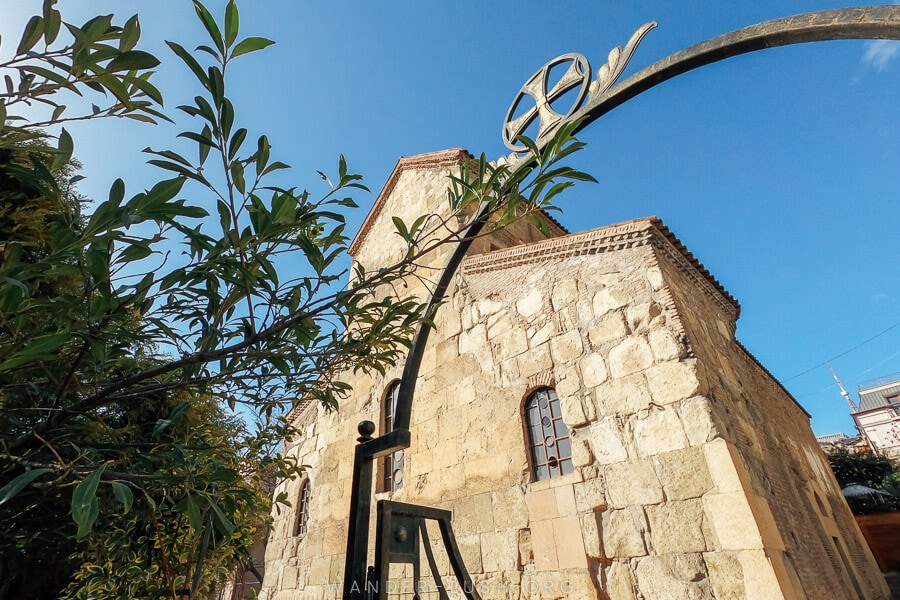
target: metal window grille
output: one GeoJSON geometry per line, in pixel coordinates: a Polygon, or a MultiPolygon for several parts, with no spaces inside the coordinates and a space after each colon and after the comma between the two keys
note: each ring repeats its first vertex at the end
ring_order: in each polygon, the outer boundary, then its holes
{"type": "Polygon", "coordinates": [[[533,480],[538,481],[571,473],[575,470],[571,458],[571,447],[568,430],[562,419],[558,396],[553,388],[540,388],[529,396],[525,404],[525,415],[529,439],[533,480]]]}
{"type": "MultiPolygon", "coordinates": [[[[382,479],[381,492],[389,491],[394,492],[403,487],[403,475],[404,455],[403,450],[399,450],[388,456],[384,457],[382,468],[382,479]]],[[[383,434],[393,431],[400,381],[392,383],[385,397],[384,405],[383,434]]]]}
{"type": "Polygon", "coordinates": [[[309,481],[307,480],[303,482],[299,496],[297,530],[297,536],[304,536],[308,533],[309,508],[311,497],[311,491],[309,481]]]}

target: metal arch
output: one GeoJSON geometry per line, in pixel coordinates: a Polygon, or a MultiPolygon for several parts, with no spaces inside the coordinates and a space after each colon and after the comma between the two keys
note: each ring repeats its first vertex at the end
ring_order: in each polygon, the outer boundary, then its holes
{"type": "MultiPolygon", "coordinates": [[[[803,14],[773,20],[746,27],[708,40],[671,55],[649,66],[615,86],[599,94],[592,94],[581,108],[561,123],[583,119],[576,131],[580,131],[597,119],[627,101],[661,83],[692,70],[735,56],[769,48],[812,42],[852,39],[879,39],[900,40],[900,5],[884,5],[830,10],[803,14]]],[[[552,129],[542,133],[537,146],[544,146],[552,129]]]]}
{"type": "MultiPolygon", "coordinates": [[[[612,86],[639,42],[655,23],[645,25],[633,35],[624,52],[619,47],[612,50],[609,70],[604,73],[602,66],[596,81],[589,88],[589,97],[582,107],[539,134],[537,146],[544,147],[554,130],[564,123],[581,120],[576,130],[581,130],[597,119],[635,96],[683,73],[735,56],[763,49],[809,42],[848,39],[885,39],[900,40],[900,5],[850,8],[815,12],[763,22],[716,37],[669,56],[640,71],[616,86],[612,86]]],[[[347,599],[364,597],[367,566],[369,520],[371,507],[373,459],[410,446],[409,425],[415,388],[424,352],[433,326],[421,322],[414,338],[402,375],[395,414],[395,431],[378,438],[370,438],[375,426],[368,422],[360,425],[360,442],[355,452],[343,597],[347,599]]],[[[489,217],[489,206],[484,202],[470,221],[459,243],[448,259],[427,305],[433,311],[443,299],[467,251],[489,217]]],[[[500,160],[512,163],[523,159],[514,153],[500,160]]]]}

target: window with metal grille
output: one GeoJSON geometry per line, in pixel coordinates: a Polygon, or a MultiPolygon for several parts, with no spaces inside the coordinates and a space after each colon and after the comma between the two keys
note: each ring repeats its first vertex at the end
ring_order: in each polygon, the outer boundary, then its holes
{"type": "MultiPolygon", "coordinates": [[[[404,455],[403,450],[399,450],[384,458],[382,465],[381,492],[398,491],[403,485],[403,473],[404,455]]],[[[383,433],[388,433],[394,430],[394,418],[396,411],[400,382],[396,381],[390,385],[383,401],[383,433]]]]}
{"type": "Polygon", "coordinates": [[[308,533],[309,508],[311,497],[311,487],[308,479],[302,483],[299,497],[297,526],[296,531],[296,535],[300,536],[304,536],[308,533]]]}
{"type": "Polygon", "coordinates": [[[532,473],[534,482],[572,473],[574,469],[571,457],[571,447],[568,430],[562,419],[558,397],[554,389],[547,387],[535,390],[527,399],[524,406],[525,418],[529,441],[532,473]]]}

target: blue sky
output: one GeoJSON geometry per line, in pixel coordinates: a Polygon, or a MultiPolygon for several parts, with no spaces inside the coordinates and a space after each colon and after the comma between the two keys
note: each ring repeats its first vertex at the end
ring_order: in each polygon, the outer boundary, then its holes
{"type": "MultiPolygon", "coordinates": [[[[816,434],[853,431],[847,408],[824,363],[830,362],[854,395],[858,382],[900,371],[900,101],[900,44],[894,42],[844,41],[793,46],[734,58],[676,78],[621,106],[581,134],[588,147],[575,162],[601,182],[582,186],[562,199],[560,221],[574,231],[650,215],[658,215],[743,305],[737,336],[809,410],[816,434]]],[[[314,171],[334,171],[341,152],[377,194],[399,157],[458,146],[493,159],[505,153],[500,136],[502,119],[519,87],[548,60],[567,51],[585,54],[595,69],[645,21],[659,21],[639,48],[626,75],[691,44],[767,19],[842,6],[830,1],[675,2],[531,2],[491,1],[357,3],[260,0],[242,3],[242,34],[272,37],[276,45],[235,65],[229,85],[243,123],[255,134],[268,134],[278,158],[294,166],[292,183],[315,190],[322,185],[314,171]]],[[[122,122],[71,128],[87,179],[80,187],[88,196],[104,198],[112,180],[122,175],[133,193],[158,176],[139,151],[146,146],[167,147],[175,129],[122,122]]],[[[178,60],[161,45],[164,38],[192,47],[204,41],[188,1],[62,0],[59,7],[74,20],[108,10],[124,17],[140,11],[146,43],[164,61],[157,78],[171,108],[195,95],[178,60]]],[[[0,0],[1,56],[6,54],[38,1],[0,0]]],[[[358,197],[363,209],[349,219],[355,228],[374,200],[374,194],[358,197]]],[[[210,2],[210,8],[219,15],[225,2],[210,2]]]]}

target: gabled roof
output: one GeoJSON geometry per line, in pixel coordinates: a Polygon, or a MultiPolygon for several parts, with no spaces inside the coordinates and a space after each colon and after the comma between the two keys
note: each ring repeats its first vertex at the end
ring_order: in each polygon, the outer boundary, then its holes
{"type": "MultiPolygon", "coordinates": [[[[466,150],[461,148],[454,148],[407,157],[401,157],[398,161],[371,209],[362,224],[358,232],[348,247],[348,253],[351,257],[356,255],[369,232],[376,221],[387,200],[391,195],[402,173],[408,169],[419,170],[454,170],[462,166],[465,162],[475,160],[474,156],[466,150]]],[[[541,210],[540,214],[548,221],[552,230],[557,229],[561,233],[569,233],[556,219],[541,210]]]]}
{"type": "Polygon", "coordinates": [[[461,148],[454,148],[407,157],[401,157],[398,161],[384,186],[353,240],[348,248],[348,255],[355,256],[382,209],[386,201],[391,195],[403,171],[410,169],[428,169],[432,170],[451,169],[461,166],[466,161],[474,158],[469,152],[461,148]]]}

